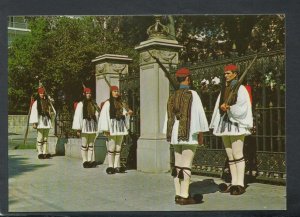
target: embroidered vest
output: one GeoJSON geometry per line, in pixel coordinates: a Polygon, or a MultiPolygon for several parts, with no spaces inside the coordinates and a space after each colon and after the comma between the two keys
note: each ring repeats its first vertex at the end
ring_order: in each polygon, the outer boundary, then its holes
{"type": "Polygon", "coordinates": [[[178,139],[178,140],[187,141],[189,140],[190,128],[191,116],[192,94],[188,89],[179,89],[173,94],[169,97],[167,105],[168,118],[167,129],[167,141],[170,142],[171,140],[171,136],[175,119],[179,120],[178,139]]]}
{"type": "Polygon", "coordinates": [[[48,98],[42,99],[38,97],[37,100],[37,105],[38,115],[40,115],[44,117],[48,117],[50,120],[50,104],[48,100],[48,98]]]}
{"type": "Polygon", "coordinates": [[[95,106],[92,100],[87,100],[85,99],[82,101],[83,105],[83,119],[91,120],[92,119],[96,121],[95,108],[95,106]]]}

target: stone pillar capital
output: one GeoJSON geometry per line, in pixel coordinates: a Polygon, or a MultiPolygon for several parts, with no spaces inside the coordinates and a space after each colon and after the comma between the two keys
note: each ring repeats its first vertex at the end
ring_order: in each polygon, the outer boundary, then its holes
{"type": "Polygon", "coordinates": [[[104,78],[104,75],[110,84],[110,85],[114,85],[119,86],[119,75],[122,74],[127,74],[128,72],[128,64],[132,62],[132,59],[130,58],[126,55],[105,54],[100,56],[99,56],[92,60],[92,61],[95,65],[96,87],[96,99],[97,103],[101,103],[102,102],[109,98],[110,92],[109,87],[104,78]]]}
{"type": "Polygon", "coordinates": [[[140,45],[134,48],[140,52],[140,66],[151,64],[155,63],[155,59],[151,57],[151,55],[156,57],[159,58],[162,63],[170,64],[173,65],[177,65],[178,63],[178,52],[183,46],[179,45],[177,41],[176,40],[162,39],[158,38],[154,38],[140,43],[140,45]]]}
{"type": "Polygon", "coordinates": [[[125,55],[105,54],[100,56],[99,56],[92,60],[92,61],[95,65],[96,69],[95,73],[96,75],[96,77],[102,74],[127,74],[128,72],[128,64],[132,62],[132,59],[128,58],[129,57],[125,55]]]}

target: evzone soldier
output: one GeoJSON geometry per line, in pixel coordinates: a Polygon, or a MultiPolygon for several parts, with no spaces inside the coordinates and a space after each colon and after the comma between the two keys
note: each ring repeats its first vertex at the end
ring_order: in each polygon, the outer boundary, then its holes
{"type": "Polygon", "coordinates": [[[33,128],[38,130],[37,131],[37,141],[36,146],[38,154],[38,158],[41,159],[48,159],[52,156],[49,154],[48,147],[48,138],[49,132],[52,127],[51,120],[51,112],[52,110],[55,114],[56,113],[54,108],[51,104],[50,100],[47,95],[46,96],[45,90],[43,87],[39,87],[38,90],[38,95],[37,99],[33,102],[31,109],[29,121],[29,124],[33,124],[33,128]]]}
{"type": "Polygon", "coordinates": [[[83,167],[86,168],[92,168],[97,166],[94,155],[94,144],[97,136],[98,126],[99,109],[97,105],[92,98],[92,91],[90,88],[84,87],[83,96],[84,94],[84,99],[77,104],[76,107],[73,120],[72,129],[77,131],[77,136],[79,137],[81,136],[82,143],[81,146],[81,151],[83,167]]]}
{"type": "Polygon", "coordinates": [[[128,108],[128,106],[123,103],[119,94],[119,88],[116,86],[110,86],[110,98],[106,101],[104,103],[101,109],[98,128],[100,133],[103,133],[108,139],[107,146],[108,154],[107,152],[108,163],[108,167],[106,170],[107,174],[124,173],[126,168],[120,166],[120,162],[121,146],[124,136],[128,134],[128,125],[130,115],[134,112],[128,108]]]}
{"type": "Polygon", "coordinates": [[[202,199],[202,196],[197,198],[189,195],[189,188],[191,177],[191,169],[194,156],[198,145],[199,145],[198,136],[202,136],[202,132],[205,132],[209,130],[207,121],[200,97],[197,92],[190,89],[191,81],[191,72],[186,68],[181,68],[176,73],[177,80],[180,84],[179,89],[169,97],[167,105],[167,116],[165,122],[163,131],[167,137],[167,141],[173,145],[175,153],[175,166],[171,173],[174,178],[175,192],[176,192],[175,199],[176,204],[184,205],[200,203],[202,199]]]}
{"type": "Polygon", "coordinates": [[[252,108],[249,95],[247,89],[241,84],[239,88],[237,94],[234,98],[234,100],[231,104],[227,104],[228,98],[235,85],[237,84],[238,68],[236,65],[231,64],[224,67],[224,71],[225,81],[222,86],[221,92],[218,97],[215,106],[210,126],[213,130],[213,134],[217,136],[221,136],[223,141],[224,145],[229,161],[229,165],[231,176],[231,184],[227,186],[225,183],[223,186],[220,185],[221,192],[225,193],[229,193],[232,195],[240,195],[245,193],[244,180],[245,166],[245,162],[243,154],[244,140],[245,136],[250,135],[253,124],[252,108]]]}

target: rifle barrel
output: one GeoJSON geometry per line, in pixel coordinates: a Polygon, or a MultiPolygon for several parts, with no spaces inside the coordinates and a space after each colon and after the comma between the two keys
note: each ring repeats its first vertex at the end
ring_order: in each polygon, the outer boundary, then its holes
{"type": "Polygon", "coordinates": [[[164,71],[165,75],[169,81],[169,83],[170,83],[174,90],[178,89],[178,84],[176,84],[174,80],[171,78],[170,74],[166,68],[161,62],[158,57],[156,57],[153,55],[148,51],[148,52],[152,58],[154,58],[163,71],[164,71]]]}

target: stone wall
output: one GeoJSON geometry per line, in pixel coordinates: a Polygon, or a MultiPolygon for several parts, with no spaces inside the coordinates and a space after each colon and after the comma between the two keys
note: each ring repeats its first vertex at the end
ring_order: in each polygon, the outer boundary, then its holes
{"type": "MultiPolygon", "coordinates": [[[[24,134],[25,130],[26,132],[27,122],[27,115],[8,115],[8,133],[13,134],[24,134]]],[[[31,127],[28,129],[32,132],[34,132],[34,129],[31,127]]]]}
{"type": "MultiPolygon", "coordinates": [[[[8,115],[8,133],[11,134],[25,134],[26,129],[27,125],[27,115],[8,115]]],[[[31,125],[30,125],[28,129],[28,132],[29,134],[34,133],[35,135],[36,131],[31,125]]],[[[53,135],[54,133],[54,121],[53,119],[52,125],[53,127],[50,132],[50,135],[53,135]]]]}

